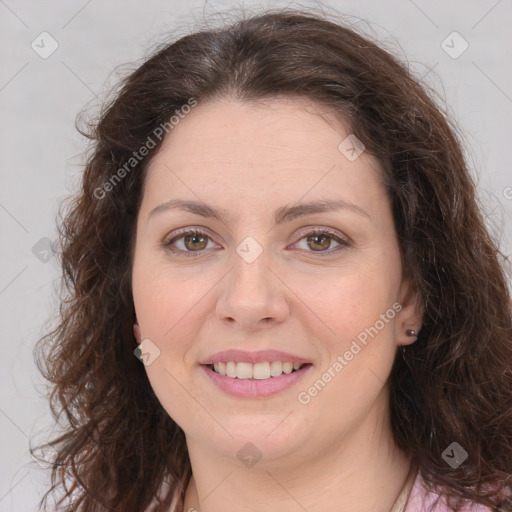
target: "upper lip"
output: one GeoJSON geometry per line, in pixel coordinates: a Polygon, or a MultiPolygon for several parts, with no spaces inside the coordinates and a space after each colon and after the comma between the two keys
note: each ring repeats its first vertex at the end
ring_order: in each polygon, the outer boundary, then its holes
{"type": "Polygon", "coordinates": [[[309,363],[309,361],[295,355],[275,350],[264,350],[252,352],[232,349],[215,353],[204,360],[200,364],[205,365],[231,361],[238,362],[256,363],[277,361],[286,362],[290,362],[296,364],[302,364],[309,363]]]}

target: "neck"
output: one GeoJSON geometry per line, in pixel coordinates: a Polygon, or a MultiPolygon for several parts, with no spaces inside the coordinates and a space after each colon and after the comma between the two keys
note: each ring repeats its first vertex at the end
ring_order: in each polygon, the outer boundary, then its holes
{"type": "Polygon", "coordinates": [[[377,405],[356,429],[344,435],[340,434],[341,441],[325,447],[325,451],[303,447],[297,447],[290,459],[261,460],[251,468],[244,468],[236,458],[219,458],[218,453],[210,452],[203,446],[187,440],[193,474],[186,492],[184,511],[219,512],[232,509],[243,512],[295,510],[313,512],[343,510],[354,512],[389,512],[406,481],[411,465],[411,457],[397,448],[393,441],[387,409],[377,405]],[[297,463],[297,450],[305,453],[300,457],[301,463],[297,463]]]}

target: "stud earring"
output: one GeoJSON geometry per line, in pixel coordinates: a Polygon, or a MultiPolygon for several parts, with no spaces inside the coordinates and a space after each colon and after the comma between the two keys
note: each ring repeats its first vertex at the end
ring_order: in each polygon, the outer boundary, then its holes
{"type": "Polygon", "coordinates": [[[406,335],[412,337],[418,336],[417,335],[416,331],[412,330],[414,329],[407,329],[406,331],[406,335]]]}

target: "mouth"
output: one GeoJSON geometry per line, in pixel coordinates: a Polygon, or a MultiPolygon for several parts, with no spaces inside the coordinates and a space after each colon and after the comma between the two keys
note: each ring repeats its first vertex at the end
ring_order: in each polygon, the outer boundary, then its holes
{"type": "Polygon", "coordinates": [[[313,363],[303,363],[287,361],[262,361],[255,363],[243,361],[218,361],[220,362],[200,364],[200,366],[207,378],[206,382],[213,384],[215,388],[232,397],[248,399],[260,399],[281,393],[285,390],[291,388],[308,373],[313,363]]]}
{"type": "Polygon", "coordinates": [[[219,375],[232,379],[259,381],[278,378],[284,375],[288,375],[298,372],[311,365],[311,363],[294,363],[290,361],[270,361],[254,363],[247,362],[228,361],[203,365],[211,371],[219,375]]]}

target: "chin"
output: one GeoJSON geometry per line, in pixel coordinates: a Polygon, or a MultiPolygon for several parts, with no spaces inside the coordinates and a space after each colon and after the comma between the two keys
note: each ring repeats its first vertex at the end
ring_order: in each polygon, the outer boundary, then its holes
{"type": "Polygon", "coordinates": [[[316,433],[304,430],[304,422],[300,425],[290,419],[294,413],[288,415],[281,413],[253,414],[231,417],[216,417],[223,427],[212,421],[207,425],[194,422],[189,430],[185,424],[184,430],[188,439],[192,438],[206,449],[216,451],[219,456],[228,458],[237,457],[241,463],[247,465],[246,460],[258,460],[258,467],[269,466],[281,466],[285,460],[297,459],[294,464],[303,459],[304,455],[298,456],[306,448],[311,449],[311,441],[316,433]]]}

